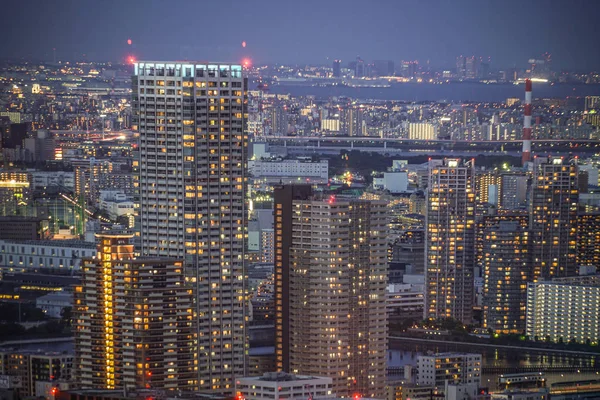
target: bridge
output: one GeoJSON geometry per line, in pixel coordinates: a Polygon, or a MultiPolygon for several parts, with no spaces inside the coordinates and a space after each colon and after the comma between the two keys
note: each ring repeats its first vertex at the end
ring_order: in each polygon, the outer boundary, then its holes
{"type": "MultiPolygon", "coordinates": [[[[468,141],[450,140],[426,140],[373,137],[345,137],[331,136],[309,137],[285,136],[262,136],[253,138],[253,142],[265,142],[272,145],[284,146],[290,150],[312,150],[316,152],[321,152],[345,150],[356,150],[376,152],[402,152],[428,153],[441,151],[453,152],[484,153],[519,154],[522,147],[522,140],[487,141],[483,140],[468,141]]],[[[543,153],[596,152],[600,149],[600,141],[589,139],[545,139],[532,141],[532,151],[543,153]]]]}

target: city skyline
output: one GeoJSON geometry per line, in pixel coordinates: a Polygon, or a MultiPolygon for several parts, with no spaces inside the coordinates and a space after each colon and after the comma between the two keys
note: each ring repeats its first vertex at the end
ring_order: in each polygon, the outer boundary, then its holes
{"type": "MultiPolygon", "coordinates": [[[[383,1],[361,8],[358,4],[336,1],[321,3],[309,2],[297,7],[284,7],[271,0],[264,0],[248,4],[232,1],[229,7],[219,4],[187,2],[189,13],[218,14],[224,6],[232,17],[247,21],[219,32],[218,40],[213,40],[190,25],[181,24],[175,13],[168,13],[168,7],[160,1],[150,1],[142,10],[136,2],[120,3],[63,2],[60,9],[49,3],[33,0],[27,0],[28,8],[21,3],[7,5],[10,18],[0,29],[4,36],[9,36],[24,26],[35,25],[44,35],[22,34],[19,41],[7,41],[1,45],[4,58],[87,60],[124,61],[131,55],[141,59],[199,60],[210,54],[212,59],[235,62],[247,57],[257,64],[331,64],[335,58],[347,62],[359,56],[366,60],[418,60],[422,63],[445,68],[456,66],[456,56],[471,55],[491,58],[493,67],[504,68],[525,66],[528,60],[547,52],[552,54],[555,68],[594,70],[600,66],[600,55],[591,51],[594,28],[593,18],[599,6],[590,2],[578,1],[566,3],[554,2],[552,8],[540,1],[523,3],[510,0],[499,6],[494,3],[468,0],[457,3],[435,1],[424,5],[383,1]],[[153,29],[156,25],[167,29],[153,29]]],[[[208,32],[220,30],[218,19],[206,19],[205,26],[208,32]]]]}

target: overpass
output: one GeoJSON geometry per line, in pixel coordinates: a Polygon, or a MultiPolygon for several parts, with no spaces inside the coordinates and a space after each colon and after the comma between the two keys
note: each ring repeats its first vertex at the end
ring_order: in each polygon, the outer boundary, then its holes
{"type": "MultiPolygon", "coordinates": [[[[512,140],[492,141],[480,140],[470,141],[448,140],[428,140],[370,137],[350,137],[328,136],[311,137],[285,136],[262,136],[253,138],[253,142],[264,142],[273,145],[286,147],[290,150],[322,152],[328,152],[344,150],[359,150],[364,151],[397,153],[397,152],[430,154],[434,152],[451,153],[459,152],[474,153],[490,153],[519,155],[522,147],[522,140],[512,140]]],[[[544,139],[532,141],[533,152],[566,154],[572,152],[600,152],[600,141],[589,139],[544,139]]]]}

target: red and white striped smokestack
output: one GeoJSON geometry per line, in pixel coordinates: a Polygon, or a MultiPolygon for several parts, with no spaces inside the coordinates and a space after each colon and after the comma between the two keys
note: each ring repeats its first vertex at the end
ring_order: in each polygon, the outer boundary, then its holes
{"type": "Polygon", "coordinates": [[[530,79],[525,79],[525,93],[524,116],[524,125],[522,139],[523,139],[522,156],[522,164],[525,165],[525,163],[531,160],[531,136],[532,130],[531,126],[532,116],[532,107],[531,103],[532,99],[532,83],[530,79]]]}

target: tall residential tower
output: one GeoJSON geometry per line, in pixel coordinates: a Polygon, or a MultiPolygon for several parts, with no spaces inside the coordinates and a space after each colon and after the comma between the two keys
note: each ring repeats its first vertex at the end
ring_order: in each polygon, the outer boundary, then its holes
{"type": "Polygon", "coordinates": [[[474,161],[465,161],[458,159],[445,159],[441,160],[430,160],[429,165],[428,201],[426,219],[425,304],[424,318],[454,318],[466,324],[471,323],[474,294],[475,239],[475,172],[474,161]]]}
{"type": "Polygon", "coordinates": [[[387,210],[385,203],[311,196],[310,186],[282,186],[275,189],[275,233],[276,355],[278,368],[294,374],[306,374],[333,378],[333,392],[338,396],[384,397],[387,339],[386,293],[387,273],[387,248],[386,244],[387,210]]]}
{"type": "Polygon", "coordinates": [[[138,164],[139,180],[141,254],[145,256],[165,255],[183,258],[186,281],[192,285],[195,297],[194,312],[198,338],[198,382],[201,390],[233,391],[234,377],[245,375],[245,357],[247,350],[245,325],[246,313],[244,301],[245,281],[243,263],[245,243],[245,227],[246,139],[244,126],[246,119],[246,82],[242,75],[242,66],[237,64],[194,62],[139,62],[134,64],[133,91],[133,108],[140,135],[138,164]]]}
{"type": "Polygon", "coordinates": [[[569,161],[560,157],[539,157],[534,159],[533,179],[530,196],[530,228],[532,236],[533,280],[548,279],[577,275],[577,210],[579,198],[578,185],[578,167],[574,161],[569,161]]]}

